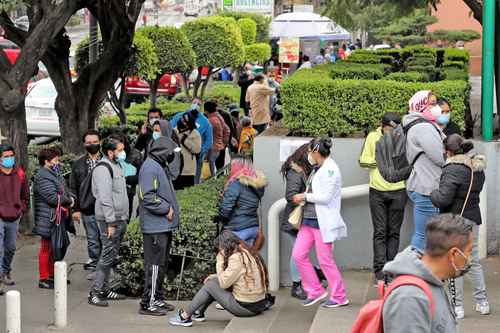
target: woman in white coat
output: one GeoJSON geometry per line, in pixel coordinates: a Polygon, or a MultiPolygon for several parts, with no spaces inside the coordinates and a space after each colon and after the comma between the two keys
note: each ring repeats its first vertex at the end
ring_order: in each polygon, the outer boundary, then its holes
{"type": "Polygon", "coordinates": [[[331,139],[316,139],[311,141],[309,148],[308,160],[316,168],[308,180],[308,185],[305,193],[295,195],[293,200],[296,204],[304,203],[303,220],[293,250],[293,257],[301,276],[303,287],[309,297],[303,302],[303,306],[310,306],[327,298],[329,293],[324,289],[317,276],[309,258],[312,247],[316,247],[316,254],[321,268],[327,279],[331,293],[329,299],[323,303],[323,307],[332,308],[344,306],[349,304],[341,274],[333,258],[333,242],[346,237],[347,233],[346,227],[340,213],[341,205],[341,175],[338,167],[334,160],[330,158],[332,143],[331,139]]]}

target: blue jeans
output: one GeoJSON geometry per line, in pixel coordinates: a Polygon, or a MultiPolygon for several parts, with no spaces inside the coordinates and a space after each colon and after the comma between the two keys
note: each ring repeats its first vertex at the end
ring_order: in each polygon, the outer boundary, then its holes
{"type": "Polygon", "coordinates": [[[195,184],[199,184],[200,182],[203,164],[203,162],[207,154],[207,152],[203,152],[196,156],[196,167],[195,180],[195,184]]]}
{"type": "MultiPolygon", "coordinates": [[[[295,261],[290,252],[290,264],[289,262],[290,268],[290,277],[293,283],[294,282],[300,282],[301,280],[300,274],[297,268],[295,261]]],[[[289,233],[285,233],[294,244],[296,240],[296,236],[294,236],[289,233]]]]}
{"type": "Polygon", "coordinates": [[[252,247],[258,235],[259,227],[257,226],[235,231],[232,232],[239,237],[242,240],[246,242],[248,246],[252,247]]]}
{"type": "Polygon", "coordinates": [[[92,266],[96,266],[100,256],[102,247],[101,245],[100,234],[98,226],[96,221],[95,216],[88,216],[82,214],[82,220],[84,228],[86,232],[88,249],[88,255],[92,266]]]}
{"type": "Polygon", "coordinates": [[[414,203],[413,216],[415,228],[414,233],[412,237],[411,244],[414,248],[423,252],[425,249],[426,242],[425,235],[426,226],[430,218],[431,218],[439,214],[439,209],[434,206],[431,201],[430,196],[423,195],[415,192],[408,192],[410,200],[414,203]]]}
{"type": "Polygon", "coordinates": [[[221,151],[216,151],[210,150],[207,157],[209,164],[211,176],[214,177],[216,173],[217,169],[216,168],[216,161],[219,156],[221,151]]]}
{"type": "Polygon", "coordinates": [[[11,222],[4,221],[0,218],[0,274],[9,274],[11,270],[11,266],[14,256],[16,248],[16,243],[19,221],[19,220],[11,222]]]}

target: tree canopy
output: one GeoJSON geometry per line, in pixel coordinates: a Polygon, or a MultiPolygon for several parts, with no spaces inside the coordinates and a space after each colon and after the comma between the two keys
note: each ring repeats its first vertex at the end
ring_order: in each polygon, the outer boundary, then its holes
{"type": "Polygon", "coordinates": [[[269,44],[265,43],[255,43],[257,44],[246,45],[245,48],[245,61],[262,64],[268,60],[271,56],[271,47],[269,44]]]}
{"type": "Polygon", "coordinates": [[[242,18],[237,21],[239,27],[241,31],[242,40],[245,45],[249,45],[255,43],[257,31],[257,24],[252,19],[246,18],[242,18]]]}

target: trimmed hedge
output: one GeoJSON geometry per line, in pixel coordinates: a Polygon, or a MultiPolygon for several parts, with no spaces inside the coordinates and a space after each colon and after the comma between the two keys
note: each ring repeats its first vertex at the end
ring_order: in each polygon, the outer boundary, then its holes
{"type": "Polygon", "coordinates": [[[297,76],[293,76],[283,84],[281,94],[283,104],[285,125],[295,134],[309,136],[327,135],[344,136],[363,131],[367,128],[377,127],[384,112],[392,111],[404,115],[407,111],[408,101],[416,91],[427,89],[434,91],[438,95],[449,100],[454,111],[453,118],[463,129],[464,125],[464,115],[468,106],[468,85],[462,81],[445,81],[433,83],[408,83],[385,80],[333,80],[328,78],[328,73],[312,72],[306,71],[297,76]]]}
{"type": "Polygon", "coordinates": [[[379,56],[375,53],[361,53],[355,52],[347,58],[347,62],[362,64],[377,64],[381,62],[381,60],[379,56]]]}
{"type": "MultiPolygon", "coordinates": [[[[180,229],[174,233],[169,270],[167,274],[166,285],[168,299],[175,299],[190,300],[202,286],[204,278],[215,271],[215,255],[213,251],[213,241],[216,236],[216,226],[213,221],[218,209],[219,194],[223,189],[226,178],[221,178],[176,192],[180,208],[180,229]],[[180,274],[183,255],[187,255],[184,262],[182,281],[180,274]]],[[[124,294],[132,296],[140,296],[143,291],[144,275],[143,246],[139,220],[134,220],[129,224],[125,238],[120,249],[121,259],[116,271],[121,275],[120,285],[124,294]]]]}
{"type": "Polygon", "coordinates": [[[389,80],[405,82],[427,82],[429,77],[425,74],[418,72],[398,72],[396,73],[392,73],[386,76],[385,79],[389,80]]]}
{"type": "Polygon", "coordinates": [[[468,72],[462,69],[452,68],[448,68],[444,69],[443,74],[445,80],[458,80],[467,81],[467,83],[469,79],[469,75],[468,72]]]}
{"type": "Polygon", "coordinates": [[[462,61],[446,61],[443,63],[443,67],[447,68],[451,68],[466,69],[467,65],[467,64],[462,61]]]}
{"type": "Polygon", "coordinates": [[[348,65],[344,66],[338,65],[334,65],[329,69],[332,79],[366,79],[377,80],[381,79],[384,75],[384,71],[382,66],[362,66],[348,65]]]}
{"type": "Polygon", "coordinates": [[[450,48],[446,48],[444,52],[444,60],[447,61],[461,61],[465,63],[469,63],[470,56],[468,51],[463,49],[450,48]]]}

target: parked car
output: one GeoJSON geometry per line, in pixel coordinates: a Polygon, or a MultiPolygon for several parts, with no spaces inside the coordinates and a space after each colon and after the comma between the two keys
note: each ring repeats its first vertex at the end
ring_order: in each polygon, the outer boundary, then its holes
{"type": "MultiPolygon", "coordinates": [[[[150,87],[147,81],[137,76],[127,77],[125,85],[125,90],[127,98],[127,105],[131,102],[141,102],[150,96],[150,87]]],[[[172,98],[174,96],[180,91],[181,87],[181,76],[177,74],[165,74],[160,81],[159,87],[157,92],[158,96],[163,96],[168,98],[172,98]]]]}
{"type": "Polygon", "coordinates": [[[55,108],[55,102],[57,95],[56,89],[53,83],[50,79],[46,78],[36,82],[32,85],[26,96],[25,102],[27,129],[28,136],[30,138],[39,136],[56,137],[60,137],[59,120],[55,108]]]}

